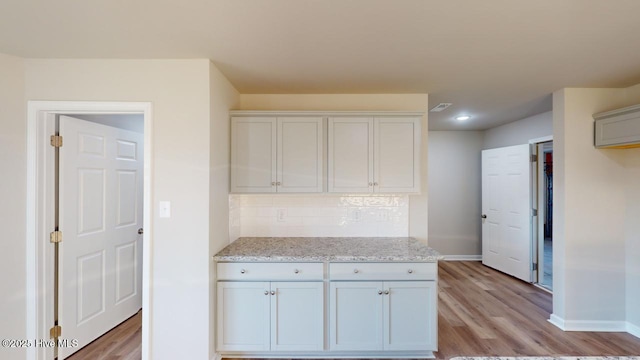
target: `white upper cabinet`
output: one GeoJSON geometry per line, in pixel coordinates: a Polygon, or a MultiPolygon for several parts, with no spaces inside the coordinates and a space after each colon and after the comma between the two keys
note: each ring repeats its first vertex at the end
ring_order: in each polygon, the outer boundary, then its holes
{"type": "Polygon", "coordinates": [[[373,175],[374,119],[365,117],[361,118],[350,117],[346,118],[330,118],[328,125],[328,192],[373,192],[373,175]]]}
{"type": "Polygon", "coordinates": [[[291,118],[278,118],[277,149],[277,192],[323,192],[323,170],[322,166],[323,158],[323,122],[321,117],[293,117],[291,118]]]}
{"type": "Polygon", "coordinates": [[[392,193],[415,193],[420,192],[420,156],[421,118],[399,118],[383,117],[375,119],[374,158],[374,191],[392,193]]]}
{"type": "Polygon", "coordinates": [[[277,119],[273,117],[241,117],[232,119],[231,162],[231,191],[239,193],[267,193],[276,191],[276,146],[277,119]]]}
{"type": "Polygon", "coordinates": [[[322,192],[323,188],[323,145],[323,124],[322,117],[270,117],[257,116],[253,117],[232,117],[231,182],[231,192],[240,193],[303,192],[305,193],[322,192]]]}
{"type": "Polygon", "coordinates": [[[421,117],[331,117],[328,126],[328,191],[344,193],[416,193],[420,192],[420,157],[421,117]]]}
{"type": "Polygon", "coordinates": [[[385,112],[339,112],[233,111],[231,121],[231,193],[319,193],[325,191],[333,193],[420,193],[421,113],[385,112]]]}

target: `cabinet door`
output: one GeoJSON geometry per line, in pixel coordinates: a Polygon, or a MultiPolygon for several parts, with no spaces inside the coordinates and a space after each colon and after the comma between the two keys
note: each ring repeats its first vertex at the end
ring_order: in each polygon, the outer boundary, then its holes
{"type": "Polygon", "coordinates": [[[437,297],[435,281],[409,281],[407,282],[384,282],[384,289],[385,293],[384,300],[384,350],[437,350],[437,297]]]}
{"type": "Polygon", "coordinates": [[[374,153],[375,164],[374,169],[374,192],[409,193],[415,193],[420,192],[420,160],[421,118],[384,117],[375,119],[375,130],[374,153]]]}
{"type": "Polygon", "coordinates": [[[268,282],[218,282],[217,289],[217,351],[260,351],[269,350],[270,346],[269,328],[270,316],[270,298],[269,294],[270,286],[268,282]]]}
{"type": "Polygon", "coordinates": [[[383,350],[383,345],[383,322],[382,304],[383,306],[382,282],[330,282],[330,350],[383,350]]]}
{"type": "Polygon", "coordinates": [[[238,193],[267,193],[276,191],[276,117],[233,117],[232,122],[231,157],[231,191],[238,193]]]}
{"type": "Polygon", "coordinates": [[[323,191],[323,170],[322,166],[323,160],[323,124],[322,117],[293,117],[289,118],[278,118],[277,149],[277,192],[301,192],[310,193],[323,191]]]}
{"type": "Polygon", "coordinates": [[[324,338],[323,282],[271,282],[271,289],[272,293],[271,300],[271,350],[280,351],[323,350],[324,338]]]}
{"type": "Polygon", "coordinates": [[[329,118],[328,131],[328,192],[367,193],[373,191],[372,181],[373,177],[373,118],[334,118],[329,118]]]}

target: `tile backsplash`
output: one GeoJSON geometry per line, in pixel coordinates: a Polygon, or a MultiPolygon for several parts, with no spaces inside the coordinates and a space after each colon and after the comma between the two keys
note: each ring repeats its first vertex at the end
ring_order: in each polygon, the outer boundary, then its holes
{"type": "Polygon", "coordinates": [[[409,223],[408,219],[409,197],[405,195],[288,195],[281,194],[274,195],[235,194],[229,196],[230,234],[232,240],[242,237],[262,237],[281,236],[304,237],[398,236],[408,236],[409,223]]]}

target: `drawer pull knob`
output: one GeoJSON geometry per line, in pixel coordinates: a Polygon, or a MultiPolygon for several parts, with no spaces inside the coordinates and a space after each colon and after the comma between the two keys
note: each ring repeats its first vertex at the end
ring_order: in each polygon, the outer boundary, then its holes
{"type": "Polygon", "coordinates": [[[411,274],[413,273],[413,270],[412,269],[408,269],[408,273],[411,274]]]}
{"type": "Polygon", "coordinates": [[[268,289],[267,291],[266,289],[264,292],[264,295],[268,295],[269,293],[268,289]]]}
{"type": "Polygon", "coordinates": [[[294,273],[297,274],[300,272],[298,269],[294,269],[294,273]]]}
{"type": "Polygon", "coordinates": [[[378,295],[382,295],[383,293],[383,291],[382,290],[378,290],[378,295]]]}
{"type": "Polygon", "coordinates": [[[358,269],[354,269],[353,272],[357,274],[358,272],[359,274],[359,270],[358,269]]]}
{"type": "Polygon", "coordinates": [[[245,269],[241,269],[240,272],[241,274],[245,274],[246,272],[246,270],[245,269]]]}
{"type": "Polygon", "coordinates": [[[383,292],[385,293],[383,294],[388,295],[389,294],[389,290],[387,290],[383,292]]]}
{"type": "Polygon", "coordinates": [[[271,295],[275,295],[276,293],[276,292],[272,290],[271,293],[271,295]]]}

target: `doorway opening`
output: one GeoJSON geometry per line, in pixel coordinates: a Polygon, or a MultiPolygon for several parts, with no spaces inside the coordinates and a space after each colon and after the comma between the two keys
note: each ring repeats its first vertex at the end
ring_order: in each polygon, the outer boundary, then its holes
{"type": "MultiPolygon", "coordinates": [[[[57,346],[30,349],[27,359],[64,359],[144,308],[150,314],[151,224],[151,103],[59,102],[30,101],[28,116],[28,210],[34,215],[27,223],[28,272],[27,291],[27,334],[34,339],[51,339],[57,346]]],[[[148,358],[150,318],[142,313],[142,341],[140,345],[143,360],[148,358]]]]}
{"type": "Polygon", "coordinates": [[[533,181],[534,207],[537,211],[537,216],[534,217],[534,237],[533,241],[537,256],[534,260],[534,272],[536,275],[534,279],[534,283],[543,288],[549,291],[553,291],[553,239],[552,235],[553,221],[553,141],[547,141],[534,144],[534,153],[537,154],[537,162],[535,163],[535,181],[533,181]]]}

